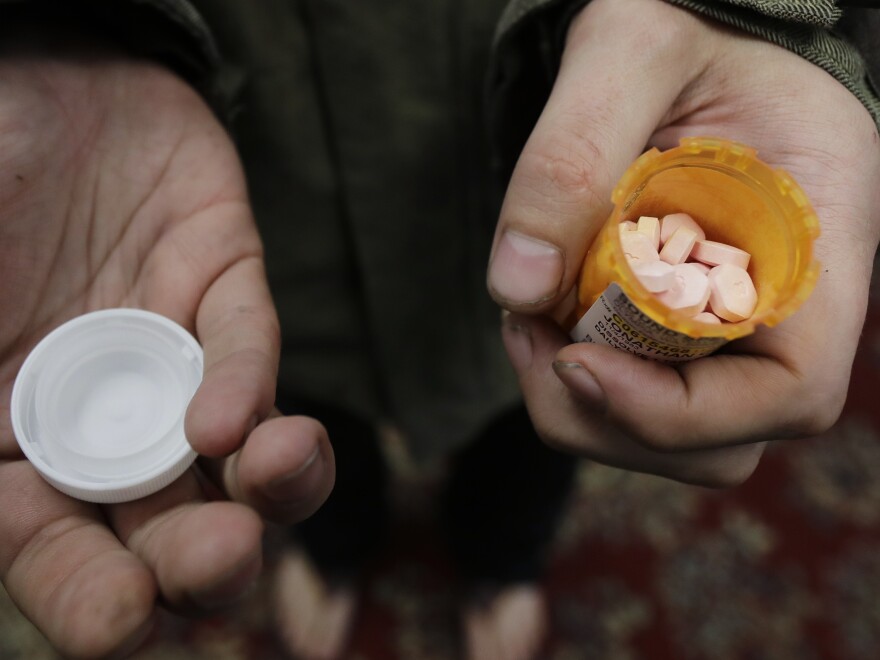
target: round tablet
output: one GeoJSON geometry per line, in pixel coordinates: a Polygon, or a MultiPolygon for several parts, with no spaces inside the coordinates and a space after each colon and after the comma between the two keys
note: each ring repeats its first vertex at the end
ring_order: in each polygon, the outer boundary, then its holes
{"type": "Polygon", "coordinates": [[[151,494],[171,483],[187,469],[196,457],[184,434],[185,411],[203,376],[203,355],[201,347],[185,329],[161,315],[136,309],[109,309],[82,315],[55,329],[36,346],[24,362],[14,384],[11,401],[12,429],[24,454],[47,481],[66,494],[90,502],[113,503],[136,499],[151,494]]]}

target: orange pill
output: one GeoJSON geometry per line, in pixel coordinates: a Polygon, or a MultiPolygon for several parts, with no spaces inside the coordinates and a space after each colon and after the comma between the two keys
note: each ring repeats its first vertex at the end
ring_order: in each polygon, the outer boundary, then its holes
{"type": "Polygon", "coordinates": [[[658,253],[651,240],[647,235],[637,231],[623,231],[620,236],[620,241],[622,249],[630,265],[637,262],[646,262],[657,261],[659,257],[658,253]]]}
{"type": "Polygon", "coordinates": [[[710,290],[708,278],[691,264],[685,264],[674,265],[674,281],[672,286],[666,291],[657,294],[657,299],[671,309],[676,310],[687,316],[693,316],[704,311],[710,296],[710,290]]]}
{"type": "Polygon", "coordinates": [[[621,233],[629,231],[633,231],[637,230],[637,223],[630,221],[622,221],[618,226],[621,233]]]}
{"type": "Polygon", "coordinates": [[[657,261],[635,263],[631,265],[633,271],[637,278],[648,291],[654,293],[658,293],[666,290],[673,286],[675,280],[674,267],[671,265],[658,259],[657,261]]]}
{"type": "Polygon", "coordinates": [[[720,242],[704,240],[698,240],[694,246],[691,254],[692,258],[712,266],[717,266],[723,264],[730,264],[739,267],[743,269],[747,269],[750,261],[750,254],[740,249],[720,242]]]}
{"type": "Polygon", "coordinates": [[[660,222],[661,227],[660,234],[660,238],[661,244],[665,244],[679,227],[686,227],[697,234],[697,240],[704,240],[706,236],[704,231],[694,219],[688,213],[676,213],[664,216],[660,222]]]}
{"type": "Polygon", "coordinates": [[[731,264],[722,264],[712,269],[708,276],[710,291],[710,302],[713,313],[725,320],[735,322],[747,319],[753,314],[757,304],[757,293],[752,280],[745,269],[731,264]]]}
{"type": "Polygon", "coordinates": [[[638,221],[637,226],[637,231],[645,234],[650,238],[655,249],[659,250],[660,246],[660,223],[657,217],[641,216],[638,221]]]}
{"type": "Polygon", "coordinates": [[[685,262],[689,256],[698,238],[698,234],[694,231],[684,226],[680,226],[668,239],[659,253],[659,258],[664,261],[671,264],[681,264],[685,262]]]}

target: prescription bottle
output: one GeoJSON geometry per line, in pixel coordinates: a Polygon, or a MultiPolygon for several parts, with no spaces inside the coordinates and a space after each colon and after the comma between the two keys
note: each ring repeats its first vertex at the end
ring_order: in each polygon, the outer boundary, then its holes
{"type": "Polygon", "coordinates": [[[566,322],[573,340],[608,344],[648,358],[669,362],[682,362],[707,355],[727,342],[752,333],[759,324],[773,326],[792,314],[813,290],[820,269],[813,257],[813,243],[819,232],[818,219],[803,191],[786,172],[770,167],[759,160],[754,148],[719,138],[683,138],[678,147],[662,152],[652,148],[635,161],[620,179],[612,195],[614,209],[587,252],[578,282],[576,309],[566,322]],[[620,244],[619,222],[638,219],[642,215],[661,217],[678,211],[690,214],[706,232],[706,238],[738,247],[752,254],[748,270],[758,294],[757,308],[749,320],[710,326],[668,308],[642,286],[627,263],[620,244]]]}

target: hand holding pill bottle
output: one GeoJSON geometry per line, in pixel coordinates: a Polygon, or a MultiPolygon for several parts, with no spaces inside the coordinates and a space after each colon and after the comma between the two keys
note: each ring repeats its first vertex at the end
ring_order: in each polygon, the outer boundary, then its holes
{"type": "Polygon", "coordinates": [[[759,324],[774,326],[791,314],[812,292],[820,267],[813,257],[813,243],[819,232],[818,219],[804,193],[788,174],[759,161],[753,148],[717,138],[684,138],[679,147],[660,153],[656,148],[645,153],[627,170],[613,193],[614,210],[587,253],[578,285],[577,307],[569,320],[571,339],[606,344],[647,358],[676,363],[706,356],[733,339],[751,334],[759,324]]]}
{"type": "Polygon", "coordinates": [[[499,219],[488,277],[490,293],[507,311],[501,334],[535,426],[548,444],[603,463],[700,484],[726,486],[743,482],[758,465],[766,441],[822,433],[836,420],[842,408],[864,318],[874,253],[880,233],[880,139],[870,113],[846,88],[820,68],[777,46],[747,37],[663,2],[592,0],[572,22],[552,91],[516,162],[499,219]],[[681,346],[652,346],[658,359],[646,359],[603,343],[573,342],[569,332],[601,297],[610,298],[607,327],[625,344],[643,330],[617,321],[613,305],[632,306],[633,315],[668,336],[684,337],[681,346]],[[738,251],[750,254],[746,271],[755,288],[755,309],[746,319],[722,321],[715,312],[743,316],[740,302],[720,293],[748,286],[741,272],[712,265],[721,252],[743,258],[738,251]],[[664,304],[672,276],[664,264],[696,284],[715,270],[716,297],[704,302],[706,289],[664,304]],[[642,216],[660,220],[660,242],[656,245],[650,221],[638,232],[642,216]],[[625,299],[605,293],[614,286],[625,299]]]}

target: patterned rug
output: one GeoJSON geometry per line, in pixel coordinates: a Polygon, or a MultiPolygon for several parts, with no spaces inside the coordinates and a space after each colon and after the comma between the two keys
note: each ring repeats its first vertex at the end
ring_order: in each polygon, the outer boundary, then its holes
{"type": "MultiPolygon", "coordinates": [[[[880,655],[880,478],[880,409],[875,398],[880,378],[880,285],[877,281],[844,415],[830,433],[812,440],[777,444],[769,450],[757,472],[745,485],[731,491],[717,492],[588,464],[580,469],[577,490],[555,546],[545,584],[552,606],[552,634],[542,657],[554,660],[876,660],[880,655]]],[[[450,660],[461,656],[454,573],[431,515],[431,487],[399,472],[396,490],[401,504],[390,546],[370,573],[350,656],[354,660],[450,660]]],[[[279,549],[277,529],[267,533],[267,572],[254,596],[233,612],[196,622],[164,615],[149,645],[135,656],[140,660],[285,658],[274,631],[270,600],[272,571],[279,549]]],[[[55,658],[41,636],[16,612],[0,589],[0,660],[55,658]]]]}

